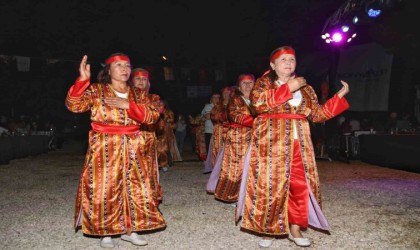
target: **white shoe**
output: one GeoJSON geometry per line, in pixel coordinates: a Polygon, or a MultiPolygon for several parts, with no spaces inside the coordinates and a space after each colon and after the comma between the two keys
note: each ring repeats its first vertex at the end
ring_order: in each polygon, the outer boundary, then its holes
{"type": "Polygon", "coordinates": [[[289,240],[294,242],[297,246],[306,247],[311,245],[311,243],[309,239],[307,238],[295,238],[290,234],[292,233],[289,233],[288,238],[289,240]]]}
{"type": "Polygon", "coordinates": [[[108,236],[106,237],[101,238],[100,245],[103,248],[114,248],[114,246],[115,246],[113,241],[111,237],[108,236]]]}
{"type": "Polygon", "coordinates": [[[236,203],[230,203],[230,207],[231,206],[236,208],[236,204],[238,203],[234,202],[236,203]]]}
{"type": "Polygon", "coordinates": [[[274,240],[272,239],[261,239],[258,244],[261,247],[267,248],[271,246],[274,240]]]}
{"type": "Polygon", "coordinates": [[[162,168],[163,172],[167,172],[168,171],[168,167],[164,167],[162,168]]]}
{"type": "Polygon", "coordinates": [[[121,238],[122,240],[131,242],[133,244],[139,246],[143,246],[148,244],[148,242],[141,236],[134,232],[133,231],[129,237],[127,234],[122,235],[121,238]]]}

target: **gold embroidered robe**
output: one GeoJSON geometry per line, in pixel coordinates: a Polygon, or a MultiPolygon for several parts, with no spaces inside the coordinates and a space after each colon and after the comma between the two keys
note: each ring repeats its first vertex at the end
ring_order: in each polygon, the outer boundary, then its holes
{"type": "Polygon", "coordinates": [[[210,113],[210,115],[213,125],[213,132],[211,140],[212,140],[212,146],[211,150],[212,158],[212,165],[213,169],[216,159],[217,154],[220,148],[223,143],[224,135],[225,135],[227,131],[227,127],[223,126],[224,118],[224,114],[226,114],[226,108],[221,104],[217,105],[215,105],[212,109],[210,113]]]}
{"type": "Polygon", "coordinates": [[[279,235],[288,234],[289,228],[287,206],[290,170],[293,157],[294,131],[296,127],[307,182],[308,186],[314,195],[321,208],[321,197],[320,186],[313,147],[310,134],[309,120],[313,122],[323,122],[337,115],[349,107],[345,98],[340,98],[336,95],[321,106],[318,102],[317,97],[312,87],[308,86],[301,89],[302,97],[301,103],[295,107],[286,102],[293,97],[286,83],[278,87],[266,77],[258,79],[251,94],[251,102],[259,114],[304,114],[308,119],[278,119],[258,117],[254,119],[251,143],[251,156],[248,176],[246,186],[246,192],[242,223],[243,228],[255,232],[270,235],[279,235]]]}
{"type": "MultiPolygon", "coordinates": [[[[159,183],[159,172],[157,161],[157,140],[155,131],[156,129],[156,124],[149,125],[145,124],[140,124],[140,137],[141,153],[142,157],[141,159],[149,172],[150,180],[151,187],[156,201],[159,202],[162,200],[162,191],[161,187],[159,183]]],[[[141,103],[148,105],[152,105],[156,107],[160,107],[160,97],[155,94],[151,94],[147,93],[139,97],[141,103]]]]}
{"type": "MultiPolygon", "coordinates": [[[[133,231],[142,231],[158,229],[166,226],[163,216],[157,208],[154,199],[147,168],[141,160],[140,134],[115,134],[90,130],[89,135],[89,148],[87,152],[84,166],[81,173],[76,201],[75,220],[75,228],[81,226],[84,234],[102,236],[129,233],[133,231]]],[[[133,87],[129,88],[128,99],[131,105],[128,110],[110,107],[103,102],[106,97],[117,97],[109,84],[90,84],[88,80],[84,81],[77,80],[75,84],[71,87],[66,98],[65,104],[70,111],[77,113],[91,111],[91,122],[122,127],[132,125],[138,126],[142,123],[149,124],[155,123],[159,115],[158,108],[153,106],[141,104],[139,97],[145,94],[133,87]],[[135,120],[130,117],[139,118],[139,114],[143,119],[135,120]]]]}
{"type": "Polygon", "coordinates": [[[228,117],[231,123],[226,135],[224,142],[225,147],[221,169],[216,189],[214,194],[216,199],[228,202],[234,202],[238,200],[238,195],[242,177],[244,157],[250,144],[251,137],[252,117],[249,108],[241,96],[235,95],[230,101],[228,108],[228,117]]]}

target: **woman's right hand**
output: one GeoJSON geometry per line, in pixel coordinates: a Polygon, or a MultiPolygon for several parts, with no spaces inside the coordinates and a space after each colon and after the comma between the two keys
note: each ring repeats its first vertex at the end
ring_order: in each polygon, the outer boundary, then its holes
{"type": "Polygon", "coordinates": [[[291,92],[294,92],[298,90],[306,85],[306,79],[302,77],[296,77],[292,79],[291,79],[287,82],[287,86],[288,85],[291,92]]]}
{"type": "Polygon", "coordinates": [[[87,55],[84,55],[80,64],[79,71],[80,77],[79,75],[79,80],[83,81],[86,80],[90,79],[91,75],[90,66],[90,64],[87,64],[87,55]]]}

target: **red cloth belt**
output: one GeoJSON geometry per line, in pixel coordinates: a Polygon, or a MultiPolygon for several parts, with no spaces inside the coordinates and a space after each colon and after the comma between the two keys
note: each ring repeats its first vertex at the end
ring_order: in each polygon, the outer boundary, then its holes
{"type": "Polygon", "coordinates": [[[263,114],[258,115],[258,117],[264,118],[281,119],[306,119],[306,116],[301,114],[290,114],[286,113],[270,114],[265,113],[263,114]]]}
{"type": "Polygon", "coordinates": [[[97,132],[112,134],[134,134],[139,132],[139,126],[137,125],[129,125],[125,126],[109,125],[100,123],[92,122],[91,125],[93,130],[97,132]]]}

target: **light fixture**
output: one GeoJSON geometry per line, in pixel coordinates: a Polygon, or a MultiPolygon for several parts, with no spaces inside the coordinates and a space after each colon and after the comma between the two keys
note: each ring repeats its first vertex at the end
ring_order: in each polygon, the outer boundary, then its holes
{"type": "Polygon", "coordinates": [[[343,43],[352,41],[356,35],[354,28],[354,26],[346,23],[342,23],[344,24],[339,24],[335,26],[328,29],[328,31],[322,34],[321,37],[327,44],[332,44],[339,45],[343,43]]]}
{"type": "Polygon", "coordinates": [[[365,5],[365,11],[367,15],[371,18],[376,18],[380,16],[382,12],[383,4],[383,0],[374,0],[367,2],[365,5]]]}

